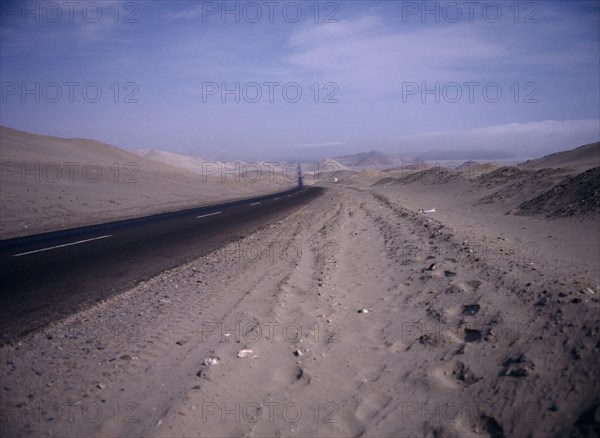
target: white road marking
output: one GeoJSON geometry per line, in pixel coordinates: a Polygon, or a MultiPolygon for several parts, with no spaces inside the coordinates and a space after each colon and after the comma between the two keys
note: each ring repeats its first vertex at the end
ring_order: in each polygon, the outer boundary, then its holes
{"type": "Polygon", "coordinates": [[[220,211],[218,212],[217,212],[201,215],[196,217],[197,219],[206,217],[215,215],[223,213],[220,211]]]}
{"type": "Polygon", "coordinates": [[[112,237],[114,235],[106,235],[98,237],[83,240],[69,243],[40,249],[22,253],[12,255],[13,257],[17,257],[35,253],[51,250],[59,248],[64,247],[75,245],[88,242],[91,241],[112,237]]]}
{"type": "Polygon", "coordinates": [[[251,206],[257,205],[261,203],[262,202],[257,202],[249,204],[251,206]]]}

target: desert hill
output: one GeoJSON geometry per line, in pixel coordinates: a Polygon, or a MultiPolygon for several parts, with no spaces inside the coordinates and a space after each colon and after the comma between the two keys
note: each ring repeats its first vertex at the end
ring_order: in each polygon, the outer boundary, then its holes
{"type": "Polygon", "coordinates": [[[393,158],[381,152],[373,150],[372,151],[335,157],[338,162],[346,166],[351,167],[359,168],[372,167],[376,168],[393,166],[396,162],[393,158]]]}
{"type": "Polygon", "coordinates": [[[587,144],[568,151],[554,153],[537,159],[527,161],[519,164],[522,167],[553,168],[560,167],[591,168],[600,166],[600,141],[595,143],[587,144]]]}
{"type": "Polygon", "coordinates": [[[186,155],[165,151],[153,149],[137,149],[133,151],[136,155],[155,161],[164,163],[176,167],[184,169],[197,173],[201,173],[203,169],[202,165],[206,161],[199,157],[186,155]]]}
{"type": "Polygon", "coordinates": [[[1,239],[157,213],[280,191],[293,186],[295,182],[281,178],[275,179],[264,178],[251,184],[244,178],[222,178],[218,171],[203,175],[187,169],[137,155],[112,145],[89,139],[73,139],[34,134],[2,126],[0,130],[0,178],[2,182],[0,189],[1,200],[0,235],[1,239]]]}

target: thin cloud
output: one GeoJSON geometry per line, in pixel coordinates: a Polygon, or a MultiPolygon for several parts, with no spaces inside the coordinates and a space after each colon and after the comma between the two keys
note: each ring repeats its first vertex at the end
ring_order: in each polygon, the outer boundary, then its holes
{"type": "Polygon", "coordinates": [[[197,6],[180,10],[169,10],[164,13],[164,18],[169,22],[173,21],[197,19],[203,15],[203,5],[197,5],[197,6]]]}
{"type": "Polygon", "coordinates": [[[524,155],[531,154],[548,153],[564,149],[569,146],[576,146],[600,140],[600,120],[585,120],[548,120],[520,123],[512,123],[496,125],[458,131],[427,132],[413,135],[402,136],[397,139],[403,150],[425,150],[438,149],[443,150],[466,149],[511,150],[524,155]]]}
{"type": "Polygon", "coordinates": [[[347,142],[345,141],[336,141],[334,142],[328,142],[309,144],[298,144],[287,146],[288,148],[307,149],[319,148],[347,144],[347,142]]]}

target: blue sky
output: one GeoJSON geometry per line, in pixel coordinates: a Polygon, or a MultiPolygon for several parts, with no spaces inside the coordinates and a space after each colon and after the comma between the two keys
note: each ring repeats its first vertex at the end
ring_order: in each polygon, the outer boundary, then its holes
{"type": "Polygon", "coordinates": [[[575,146],[600,139],[600,8],[598,2],[356,2],[176,2],[145,1],[125,2],[21,2],[2,2],[0,70],[2,83],[1,124],[20,129],[61,136],[93,138],[127,148],[153,148],[201,155],[251,158],[314,157],[378,149],[388,153],[432,149],[504,149],[525,157],[575,146]]]}

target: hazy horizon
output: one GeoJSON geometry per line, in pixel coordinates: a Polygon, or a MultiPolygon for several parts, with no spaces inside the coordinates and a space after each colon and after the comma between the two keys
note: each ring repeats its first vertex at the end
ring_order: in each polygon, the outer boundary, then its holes
{"type": "Polygon", "coordinates": [[[187,154],[240,157],[308,158],[343,155],[374,150],[391,153],[437,150],[489,150],[533,157],[571,148],[600,140],[600,30],[600,8],[597,2],[450,3],[446,2],[332,2],[310,3],[280,2],[137,2],[105,3],[83,2],[68,7],[58,2],[2,2],[1,55],[2,97],[0,123],[21,130],[64,137],[91,138],[128,149],[148,148],[187,154]]]}

